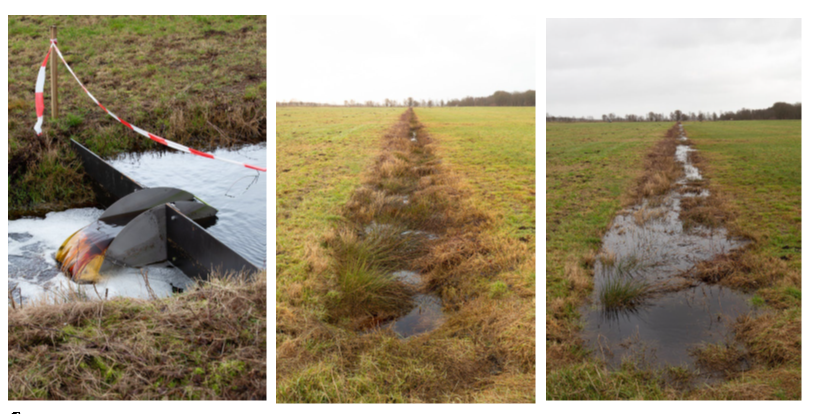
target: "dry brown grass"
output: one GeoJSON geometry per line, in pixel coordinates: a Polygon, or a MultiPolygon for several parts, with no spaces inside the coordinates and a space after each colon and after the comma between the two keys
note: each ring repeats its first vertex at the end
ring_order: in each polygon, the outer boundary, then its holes
{"type": "Polygon", "coordinates": [[[671,188],[673,184],[682,174],[683,170],[675,160],[675,155],[679,133],[677,123],[666,133],[664,139],[660,140],[646,156],[644,166],[644,171],[627,195],[628,205],[638,204],[645,198],[654,198],[666,194],[671,188]]]}
{"type": "Polygon", "coordinates": [[[780,312],[775,312],[758,316],[746,316],[739,318],[735,328],[736,338],[747,345],[751,356],[770,367],[788,364],[799,366],[802,357],[801,318],[801,309],[790,309],[780,312]]]}
{"type": "Polygon", "coordinates": [[[421,401],[472,401],[480,389],[496,390],[523,377],[525,386],[501,397],[503,401],[529,401],[534,379],[534,290],[521,275],[534,271],[533,254],[525,243],[490,231],[494,218],[474,207],[467,199],[469,191],[435,159],[433,140],[409,110],[384,137],[382,151],[367,172],[363,184],[352,195],[334,232],[326,237],[323,253],[311,252],[309,262],[312,270],[325,269],[319,281],[288,285],[283,297],[291,298],[297,290],[318,292],[315,298],[277,304],[277,392],[279,401],[421,401]],[[402,312],[397,306],[388,310],[384,303],[410,305],[400,283],[386,279],[387,272],[397,269],[420,269],[425,283],[420,290],[440,296],[448,319],[436,330],[403,342],[386,331],[359,333],[402,312]],[[385,294],[389,300],[369,297],[369,289],[350,291],[340,282],[342,269],[364,255],[366,267],[394,291],[385,294]],[[499,283],[512,293],[495,300],[488,291],[492,283],[499,283]],[[416,142],[410,141],[410,130],[416,131],[416,142]],[[403,235],[404,230],[425,232],[403,235]]]}
{"type": "Polygon", "coordinates": [[[710,284],[720,284],[737,289],[746,290],[770,286],[779,281],[787,278],[793,284],[797,273],[793,272],[784,262],[776,258],[759,256],[752,251],[748,246],[724,255],[718,255],[714,259],[700,263],[688,272],[688,276],[692,277],[710,284]]]}
{"type": "Polygon", "coordinates": [[[266,274],[262,272],[249,281],[238,278],[214,277],[200,286],[172,298],[149,301],[123,298],[31,306],[21,310],[9,310],[9,399],[266,399],[266,274]]]}

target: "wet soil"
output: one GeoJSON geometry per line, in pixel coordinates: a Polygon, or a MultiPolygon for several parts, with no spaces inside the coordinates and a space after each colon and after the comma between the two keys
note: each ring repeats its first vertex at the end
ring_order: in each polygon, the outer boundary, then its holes
{"type": "Polygon", "coordinates": [[[651,365],[685,365],[694,363],[690,351],[703,343],[717,343],[730,339],[731,324],[738,316],[752,311],[747,295],[721,286],[712,286],[680,277],[696,264],[746,245],[745,241],[729,239],[724,228],[713,229],[701,226],[688,227],[679,219],[682,199],[688,197],[709,197],[708,191],[695,185],[702,177],[699,170],[691,164],[689,152],[694,151],[690,146],[679,144],[687,139],[681,129],[675,156],[676,162],[682,165],[684,173],[665,196],[645,199],[639,204],[623,211],[615,218],[609,231],[604,235],[602,247],[594,264],[594,294],[581,310],[584,327],[582,337],[595,352],[611,366],[617,366],[625,360],[646,360],[651,365]],[[629,280],[647,287],[637,306],[616,306],[603,303],[602,292],[620,280],[629,280]]]}
{"type": "MultiPolygon", "coordinates": [[[[389,329],[401,337],[405,338],[431,331],[440,326],[446,319],[443,309],[442,299],[432,291],[428,290],[419,271],[410,269],[403,269],[393,273],[391,276],[410,287],[414,293],[412,297],[412,308],[407,314],[393,319],[381,321],[372,330],[389,329]]],[[[415,229],[410,229],[401,233],[402,237],[416,238],[426,244],[438,239],[437,234],[415,229]]],[[[416,128],[411,128],[408,136],[412,146],[418,146],[425,145],[417,137],[416,128]]],[[[401,196],[401,204],[407,206],[410,202],[412,193],[396,194],[401,196]]],[[[370,232],[374,227],[387,225],[374,222],[366,227],[366,232],[370,232]]]]}

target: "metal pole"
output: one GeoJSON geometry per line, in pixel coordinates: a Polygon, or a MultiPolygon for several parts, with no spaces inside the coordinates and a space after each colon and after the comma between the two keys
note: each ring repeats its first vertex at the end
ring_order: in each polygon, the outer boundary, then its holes
{"type": "MultiPolygon", "coordinates": [[[[51,76],[51,97],[52,115],[52,119],[56,119],[59,115],[58,92],[58,88],[57,55],[52,55],[50,64],[51,76]]],[[[57,27],[52,25],[51,30],[51,39],[57,39],[57,27]]]]}

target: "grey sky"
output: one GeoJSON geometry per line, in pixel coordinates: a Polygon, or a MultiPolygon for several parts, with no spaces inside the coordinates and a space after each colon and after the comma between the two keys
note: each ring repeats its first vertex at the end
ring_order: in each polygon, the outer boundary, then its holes
{"type": "Polygon", "coordinates": [[[598,119],[606,113],[643,115],[649,111],[667,113],[676,109],[688,112],[767,108],[777,101],[793,103],[802,101],[801,67],[802,61],[801,19],[546,19],[546,113],[558,116],[593,116],[598,119]]]}
{"type": "Polygon", "coordinates": [[[444,99],[491,95],[495,90],[522,91],[535,88],[535,24],[533,15],[522,17],[502,18],[448,16],[440,17],[381,17],[332,16],[285,17],[278,19],[276,33],[276,101],[296,100],[339,104],[351,99],[358,101],[372,100],[380,102],[386,98],[402,100],[410,96],[417,99],[444,99]]]}

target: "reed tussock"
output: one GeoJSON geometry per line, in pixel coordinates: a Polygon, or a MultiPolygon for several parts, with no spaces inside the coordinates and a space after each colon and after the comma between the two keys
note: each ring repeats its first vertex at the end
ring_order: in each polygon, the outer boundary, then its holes
{"type": "Polygon", "coordinates": [[[381,151],[344,207],[341,218],[319,248],[309,248],[309,269],[321,271],[318,278],[287,284],[277,304],[277,399],[288,402],[403,402],[470,401],[477,391],[499,383],[510,387],[519,377],[529,381],[502,399],[506,401],[530,401],[534,375],[534,289],[522,275],[533,273],[533,261],[522,261],[533,255],[527,244],[490,231],[495,218],[468,201],[469,190],[436,159],[433,139],[419,122],[411,109],[383,137],[381,151]],[[412,296],[418,292],[440,296],[447,319],[436,330],[403,340],[387,329],[374,329],[412,310],[412,296]],[[392,272],[403,268],[421,272],[421,286],[408,285],[392,277],[392,272]]]}

